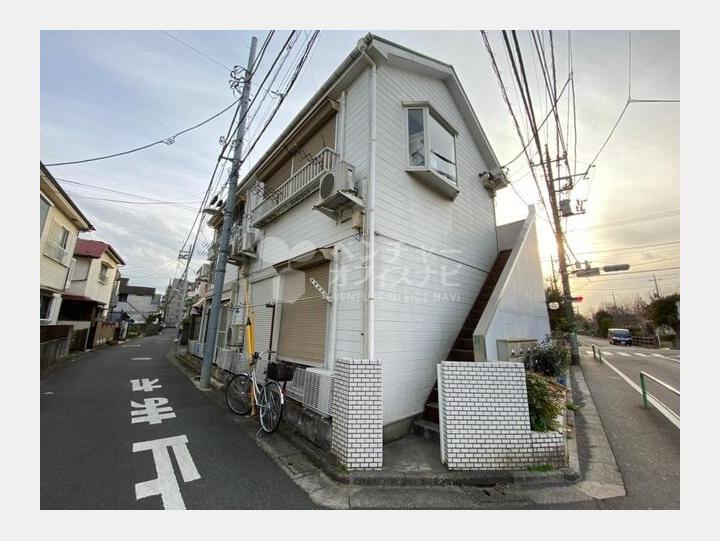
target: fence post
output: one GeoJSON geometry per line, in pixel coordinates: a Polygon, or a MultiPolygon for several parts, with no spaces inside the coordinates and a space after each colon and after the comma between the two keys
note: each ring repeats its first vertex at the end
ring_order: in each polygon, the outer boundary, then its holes
{"type": "Polygon", "coordinates": [[[596,346],[593,344],[592,345],[592,351],[594,359],[597,360],[596,350],[596,346]]]}
{"type": "Polygon", "coordinates": [[[643,407],[647,409],[648,407],[647,392],[645,379],[644,374],[643,372],[640,372],[640,382],[642,393],[643,403],[643,407]]]}

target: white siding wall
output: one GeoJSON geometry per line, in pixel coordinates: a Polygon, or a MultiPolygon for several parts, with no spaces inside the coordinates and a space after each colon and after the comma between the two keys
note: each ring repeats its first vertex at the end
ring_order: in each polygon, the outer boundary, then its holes
{"type": "Polygon", "coordinates": [[[93,258],[82,258],[78,257],[78,261],[85,259],[89,262],[89,268],[86,280],[73,281],[68,289],[69,293],[88,297],[99,302],[105,303],[105,309],[109,307],[117,271],[117,263],[110,257],[106,251],[99,259],[93,258]],[[103,262],[110,267],[107,271],[107,281],[103,284],[99,282],[100,270],[103,262]]]}
{"type": "Polygon", "coordinates": [[[524,339],[528,338],[543,339],[550,330],[545,298],[543,278],[540,263],[536,229],[534,220],[528,234],[527,241],[521,246],[516,264],[510,275],[496,311],[485,335],[487,361],[498,360],[497,339],[524,339]]]}
{"type": "Polygon", "coordinates": [[[376,354],[383,362],[384,425],[421,412],[436,378],[436,364],[445,359],[497,255],[497,246],[493,202],[477,175],[487,169],[456,107],[445,84],[441,81],[385,65],[378,70],[377,87],[377,155],[376,218],[378,254],[376,264],[376,354]],[[427,101],[459,132],[456,144],[459,195],[453,202],[438,194],[405,171],[407,149],[404,101],[427,101]]]}
{"type": "Polygon", "coordinates": [[[59,262],[43,253],[47,241],[52,230],[53,219],[69,231],[66,249],[71,255],[74,251],[78,235],[78,228],[54,205],[49,208],[48,215],[41,234],[40,243],[40,286],[62,292],[64,289],[68,271],[70,258],[68,258],[68,266],[63,265],[59,262]]]}
{"type": "MultiPolygon", "coordinates": [[[[331,219],[312,209],[318,198],[316,191],[306,199],[257,231],[257,260],[249,267],[252,276],[275,264],[309,252],[315,249],[332,245],[341,250],[341,266],[339,274],[345,277],[339,284],[338,297],[338,313],[335,357],[359,357],[362,343],[363,320],[361,243],[354,238],[356,231],[352,228],[349,220],[337,224],[331,219]]],[[[355,167],[356,179],[362,194],[367,178],[369,157],[368,73],[366,69],[351,85],[347,90],[345,124],[345,160],[355,167]]],[[[283,309],[279,308],[275,325],[277,330],[283,309]]],[[[327,340],[331,340],[331,333],[327,332],[327,340]]]]}

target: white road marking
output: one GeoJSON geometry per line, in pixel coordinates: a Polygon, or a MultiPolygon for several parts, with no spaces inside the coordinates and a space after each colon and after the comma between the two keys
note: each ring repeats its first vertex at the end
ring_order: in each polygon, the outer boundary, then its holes
{"type": "Polygon", "coordinates": [[[152,360],[152,358],[150,357],[137,357],[130,359],[136,361],[147,360],[152,360]]]}
{"type": "Polygon", "coordinates": [[[609,351],[604,351],[603,349],[602,354],[603,356],[607,355],[608,356],[612,356],[613,354],[613,352],[609,351]]]}
{"type": "Polygon", "coordinates": [[[680,363],[680,358],[675,358],[667,356],[661,354],[653,353],[654,354],[650,354],[655,357],[673,361],[679,363],[680,363]]]}
{"type": "Polygon", "coordinates": [[[141,344],[125,344],[120,347],[141,347],[141,344]]]}
{"type": "Polygon", "coordinates": [[[137,500],[156,495],[161,495],[164,509],[186,509],[185,505],[183,500],[169,454],[168,447],[172,448],[184,482],[190,482],[201,478],[187,447],[188,439],[186,435],[135,443],[133,445],[133,453],[143,451],[151,450],[155,464],[157,475],[156,479],[134,484],[137,500]]]}
{"type": "Polygon", "coordinates": [[[591,350],[586,350],[585,353],[589,355],[592,355],[593,353],[593,351],[591,350]]]}
{"type": "Polygon", "coordinates": [[[49,391],[47,392],[43,392],[44,395],[52,395],[55,393],[53,392],[49,391]]]}
{"type": "Polygon", "coordinates": [[[635,352],[635,355],[642,357],[648,357],[648,355],[644,353],[639,352],[635,352]]]}
{"type": "Polygon", "coordinates": [[[132,391],[140,391],[151,392],[152,390],[162,388],[162,385],[158,384],[159,379],[153,379],[145,378],[141,380],[137,379],[130,380],[132,387],[132,391]]]}
{"type": "Polygon", "coordinates": [[[626,357],[630,357],[631,355],[625,352],[618,352],[618,355],[626,357]]]}
{"type": "Polygon", "coordinates": [[[131,424],[145,422],[152,424],[160,424],[165,419],[175,418],[176,416],[171,406],[166,406],[168,399],[160,396],[155,398],[147,398],[141,403],[131,401],[131,407],[136,409],[131,411],[131,424]]]}

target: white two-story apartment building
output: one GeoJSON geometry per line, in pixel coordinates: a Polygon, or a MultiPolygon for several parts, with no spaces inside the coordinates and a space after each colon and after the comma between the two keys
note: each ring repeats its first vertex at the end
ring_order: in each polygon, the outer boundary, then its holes
{"type": "Polygon", "coordinates": [[[79,233],[95,230],[91,223],[62,188],[41,162],[40,168],[40,324],[56,325],[62,302],[62,294],[70,284],[73,270],[73,254],[79,233]]]}
{"type": "MultiPolygon", "coordinates": [[[[338,358],[382,360],[382,419],[387,439],[408,432],[413,419],[424,412],[437,377],[437,363],[447,360],[494,360],[503,355],[496,341],[542,338],[548,329],[532,213],[499,236],[495,215],[495,191],[508,185],[491,145],[452,66],[372,35],[365,36],[241,181],[237,194],[240,220],[234,226],[219,329],[218,346],[241,348],[248,319],[252,326],[256,351],[272,349],[278,359],[297,364],[322,385],[330,385],[338,358]],[[523,268],[528,277],[520,286],[509,283],[507,266],[517,259],[519,232],[530,249],[523,249],[523,268]],[[485,333],[477,328],[487,305],[496,311],[509,304],[500,323],[486,314],[485,333]],[[502,282],[503,295],[514,297],[515,303],[500,302],[495,286],[502,282]]],[[[312,408],[330,417],[329,402],[311,404],[312,408]]]]}

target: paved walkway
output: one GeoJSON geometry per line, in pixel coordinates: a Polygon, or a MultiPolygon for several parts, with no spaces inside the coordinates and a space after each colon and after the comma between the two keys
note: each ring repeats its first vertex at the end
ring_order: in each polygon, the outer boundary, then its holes
{"type": "MultiPolygon", "coordinates": [[[[640,395],[607,366],[604,366],[582,351],[582,366],[584,378],[591,393],[610,443],[618,466],[621,470],[627,493],[626,497],[599,501],[598,507],[603,508],[634,509],[680,509],[680,431],[658,412],[652,408],[644,410],[640,395]]],[[[581,463],[588,446],[580,445],[581,463]]]]}

